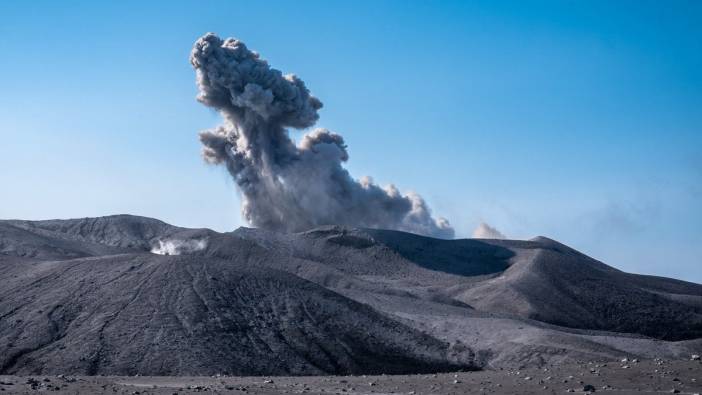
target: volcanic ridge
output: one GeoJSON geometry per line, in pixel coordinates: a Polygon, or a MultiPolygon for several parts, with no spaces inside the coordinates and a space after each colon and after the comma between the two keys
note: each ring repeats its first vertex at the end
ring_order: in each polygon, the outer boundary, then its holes
{"type": "Polygon", "coordinates": [[[520,367],[536,367],[562,362],[610,360],[624,356],[644,358],[685,358],[702,349],[702,285],[672,279],[624,273],[551,239],[540,237],[527,241],[475,239],[444,240],[397,231],[328,226],[291,234],[243,227],[230,233],[176,227],[154,219],[125,215],[107,217],[42,221],[0,220],[0,264],[4,273],[0,288],[0,374],[163,375],[264,375],[403,374],[520,367]]]}

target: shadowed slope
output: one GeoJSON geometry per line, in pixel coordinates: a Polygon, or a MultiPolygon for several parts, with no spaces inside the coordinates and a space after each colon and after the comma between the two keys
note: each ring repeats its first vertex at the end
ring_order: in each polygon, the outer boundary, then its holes
{"type": "Polygon", "coordinates": [[[58,237],[51,232],[37,231],[30,226],[28,230],[23,223],[13,223],[16,221],[0,221],[0,255],[40,259],[67,259],[90,256],[106,255],[129,251],[128,250],[112,247],[104,244],[89,242],[73,238],[58,237]]]}
{"type": "MultiPolygon", "coordinates": [[[[291,235],[270,234],[264,231],[247,229],[234,232],[239,236],[254,240],[273,250],[286,251],[293,256],[320,263],[344,273],[373,279],[379,293],[396,293],[403,291],[416,297],[458,301],[484,312],[507,314],[567,327],[640,334],[666,340],[702,338],[702,286],[677,280],[624,273],[586,256],[571,248],[547,238],[539,237],[529,241],[503,240],[440,240],[403,232],[384,230],[359,230],[340,227],[324,227],[315,230],[291,235]]],[[[351,287],[360,285],[347,282],[351,287]]]]}
{"type": "Polygon", "coordinates": [[[257,260],[266,258],[249,254],[246,265],[237,262],[196,256],[161,256],[150,254],[125,254],[112,256],[23,265],[22,277],[7,272],[9,279],[0,285],[0,373],[44,374],[58,373],[132,375],[206,375],[221,373],[244,375],[406,373],[452,370],[470,367],[470,355],[464,355],[461,361],[450,362],[447,358],[447,345],[382,316],[371,309],[311,283],[279,271],[256,269],[257,260]],[[29,267],[34,275],[25,275],[29,267]]]}
{"type": "Polygon", "coordinates": [[[182,229],[151,218],[129,215],[115,215],[103,217],[62,220],[27,221],[16,220],[0,221],[39,235],[53,238],[77,241],[84,241],[116,247],[144,250],[150,249],[155,239],[182,229]]]}
{"type": "MultiPolygon", "coordinates": [[[[482,310],[505,313],[568,327],[641,334],[667,340],[692,339],[702,337],[702,310],[699,306],[702,299],[702,286],[675,280],[634,275],[616,270],[557,242],[544,238],[539,238],[533,242],[540,244],[538,248],[522,252],[511,267],[499,276],[484,282],[458,295],[458,299],[482,310]]],[[[503,246],[510,241],[499,241],[503,246]]]]}
{"type": "Polygon", "coordinates": [[[509,265],[509,259],[515,254],[510,249],[497,245],[486,243],[480,240],[472,239],[448,240],[425,237],[404,232],[385,230],[367,229],[363,231],[393,250],[406,259],[424,268],[464,276],[473,276],[491,274],[504,271],[509,265]]]}

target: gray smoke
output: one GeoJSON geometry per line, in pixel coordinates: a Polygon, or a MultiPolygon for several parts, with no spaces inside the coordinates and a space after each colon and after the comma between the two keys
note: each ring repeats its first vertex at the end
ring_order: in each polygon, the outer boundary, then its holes
{"type": "Polygon", "coordinates": [[[242,192],[242,213],[246,220],[254,226],[273,230],[298,231],[331,224],[359,227],[396,229],[443,238],[452,238],[455,232],[446,219],[433,217],[426,203],[419,195],[412,193],[403,194],[393,185],[382,187],[374,184],[370,178],[353,179],[343,165],[349,158],[343,137],[326,129],[316,129],[306,134],[297,145],[290,139],[287,128],[303,129],[313,126],[319,118],[317,111],[322,107],[321,101],[310,94],[303,81],[294,75],[285,75],[273,68],[242,42],[232,38],[224,40],[209,32],[195,43],[189,60],[196,71],[200,102],[219,111],[225,121],[221,126],[200,133],[204,158],[208,163],[225,165],[242,192]]]}
{"type": "Polygon", "coordinates": [[[506,239],[507,237],[502,233],[500,231],[484,222],[481,222],[477,228],[473,232],[472,237],[482,239],[506,239]]]}
{"type": "Polygon", "coordinates": [[[202,250],[204,250],[207,246],[207,241],[202,239],[192,239],[188,240],[157,240],[158,244],[153,246],[151,250],[151,253],[162,255],[176,255],[187,254],[202,250]]]}

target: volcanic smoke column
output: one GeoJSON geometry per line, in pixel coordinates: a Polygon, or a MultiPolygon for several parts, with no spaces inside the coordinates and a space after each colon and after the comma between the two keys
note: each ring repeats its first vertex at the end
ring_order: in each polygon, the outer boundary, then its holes
{"type": "Polygon", "coordinates": [[[306,230],[319,225],[337,224],[358,227],[395,229],[444,238],[452,238],[455,232],[446,219],[432,217],[428,206],[420,196],[412,193],[402,195],[394,185],[380,187],[367,177],[355,181],[342,165],[349,157],[342,136],[324,129],[317,129],[305,134],[297,146],[290,138],[286,128],[304,129],[313,126],[319,117],[317,112],[322,106],[321,101],[310,94],[303,81],[293,75],[285,75],[273,68],[255,52],[249,50],[243,42],[232,38],[224,40],[209,32],[195,43],[189,60],[196,71],[200,102],[219,111],[225,121],[221,126],[200,133],[204,158],[209,163],[225,165],[242,192],[242,212],[247,221],[254,226],[273,230],[290,231],[306,230]]]}

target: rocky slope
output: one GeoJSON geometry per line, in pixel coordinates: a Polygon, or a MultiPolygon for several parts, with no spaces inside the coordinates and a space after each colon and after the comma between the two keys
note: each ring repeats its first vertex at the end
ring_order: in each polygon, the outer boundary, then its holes
{"type": "Polygon", "coordinates": [[[411,373],[497,367],[539,366],[562,361],[611,359],[629,356],[677,358],[702,349],[702,286],[676,280],[623,273],[552,240],[540,238],[529,241],[493,240],[439,240],[396,231],[352,229],[330,226],[290,235],[245,228],[229,233],[175,227],[153,219],[122,215],[98,218],[40,221],[0,221],[0,263],[4,281],[0,282],[0,373],[132,374],[170,375],[203,374],[269,375],[411,373]]]}

